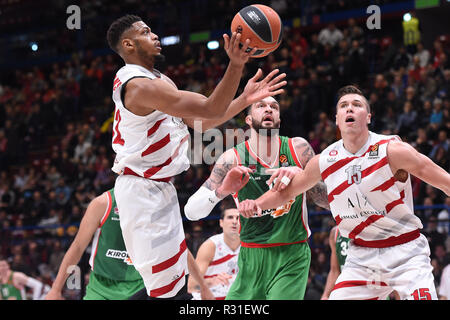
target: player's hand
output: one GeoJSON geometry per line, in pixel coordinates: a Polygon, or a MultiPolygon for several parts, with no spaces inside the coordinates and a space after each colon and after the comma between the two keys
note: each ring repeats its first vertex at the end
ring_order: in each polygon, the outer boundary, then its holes
{"type": "Polygon", "coordinates": [[[224,42],[224,48],[226,52],[230,59],[230,63],[236,66],[243,67],[252,55],[256,52],[257,48],[255,46],[252,50],[248,50],[250,43],[250,39],[246,39],[241,48],[238,47],[241,41],[241,33],[233,32],[230,39],[228,34],[223,34],[224,42]]]}
{"type": "Polygon", "coordinates": [[[270,178],[266,183],[270,186],[274,181],[276,179],[275,183],[271,189],[271,191],[275,192],[284,190],[289,184],[296,174],[300,172],[302,169],[298,167],[282,167],[284,168],[272,169],[267,169],[265,173],[272,174],[270,178]]]}
{"type": "Polygon", "coordinates": [[[44,299],[47,300],[65,300],[65,298],[60,294],[62,293],[56,290],[50,290],[47,294],[44,299]]]}
{"type": "Polygon", "coordinates": [[[221,272],[212,278],[211,277],[210,286],[221,285],[228,286],[229,284],[229,279],[233,278],[232,277],[231,275],[225,272],[221,272]]]}
{"type": "Polygon", "coordinates": [[[276,69],[270,72],[264,79],[258,81],[256,80],[260,79],[263,73],[261,69],[258,69],[254,76],[248,81],[241,95],[245,99],[246,103],[244,104],[248,105],[252,104],[270,96],[274,96],[280,94],[284,92],[284,90],[280,88],[286,85],[288,81],[281,81],[286,77],[286,73],[278,74],[280,69],[276,69]]]}
{"type": "Polygon", "coordinates": [[[228,171],[221,185],[217,190],[216,193],[222,196],[226,196],[237,192],[246,185],[249,180],[250,174],[254,171],[244,166],[237,166],[228,171]]]}
{"type": "Polygon", "coordinates": [[[255,212],[258,217],[262,217],[262,209],[257,205],[256,200],[251,200],[247,199],[239,203],[239,207],[238,209],[241,215],[246,218],[250,218],[255,216],[255,212]]]}

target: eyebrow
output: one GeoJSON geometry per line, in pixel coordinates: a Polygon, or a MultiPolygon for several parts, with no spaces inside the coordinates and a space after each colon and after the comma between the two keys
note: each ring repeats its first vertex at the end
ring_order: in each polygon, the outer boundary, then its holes
{"type": "Polygon", "coordinates": [[[356,102],[364,104],[363,101],[355,99],[351,101],[347,101],[345,100],[339,103],[338,105],[340,105],[351,102],[355,103],[356,102]]]}

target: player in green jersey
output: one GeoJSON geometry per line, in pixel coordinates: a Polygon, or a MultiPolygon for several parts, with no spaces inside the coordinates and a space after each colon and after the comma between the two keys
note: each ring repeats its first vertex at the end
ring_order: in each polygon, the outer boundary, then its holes
{"type": "Polygon", "coordinates": [[[6,259],[0,256],[0,300],[26,300],[25,286],[32,289],[32,300],[42,300],[42,294],[46,289],[48,292],[49,286],[45,285],[40,281],[28,276],[21,272],[16,272],[11,270],[9,264],[6,259]]]}
{"type": "MultiPolygon", "coordinates": [[[[280,124],[280,108],[278,103],[272,96],[250,105],[245,121],[250,126],[250,135],[249,139],[222,154],[216,163],[209,178],[197,192],[189,199],[185,209],[185,215],[192,220],[198,220],[208,215],[218,201],[232,193],[237,203],[246,199],[255,199],[273,187],[266,183],[273,173],[284,183],[288,183],[306,164],[315,155],[307,140],[299,137],[291,138],[279,136],[278,131],[280,124]]],[[[310,234],[308,225],[305,194],[301,194],[280,207],[267,210],[260,216],[248,218],[240,217],[241,228],[240,232],[241,246],[238,263],[239,271],[236,279],[227,295],[227,299],[303,299],[307,281],[311,256],[310,249],[307,240],[310,234]]],[[[306,193],[316,204],[329,209],[324,185],[320,183],[306,193]]]]}
{"type": "MultiPolygon", "coordinates": [[[[120,228],[120,216],[115,203],[114,189],[111,189],[91,201],[81,222],[79,230],[73,242],[64,257],[53,285],[46,297],[47,300],[56,300],[63,299],[62,292],[67,279],[76,266],[89,243],[93,239],[90,263],[92,269],[84,300],[122,300],[127,299],[145,287],[142,278],[133,266],[125,247],[120,228]]],[[[199,278],[205,299],[213,299],[213,295],[202,281],[192,256],[189,252],[188,259],[188,266],[192,275],[199,278]]]]}
{"type": "Polygon", "coordinates": [[[331,251],[330,260],[330,270],[328,274],[326,284],[321,299],[323,300],[327,300],[335,284],[337,278],[340,274],[346,259],[349,239],[341,236],[337,227],[337,225],[331,229],[329,237],[329,243],[331,251]]]}

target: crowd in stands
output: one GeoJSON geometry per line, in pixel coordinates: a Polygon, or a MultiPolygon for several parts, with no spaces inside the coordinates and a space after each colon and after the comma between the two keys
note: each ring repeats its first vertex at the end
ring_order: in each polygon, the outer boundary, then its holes
{"type": "MultiPolygon", "coordinates": [[[[0,254],[9,257],[12,268],[51,284],[64,254],[77,231],[77,227],[90,200],[114,186],[115,174],[110,171],[114,157],[111,147],[113,104],[110,97],[114,75],[123,63],[115,54],[95,55],[87,51],[75,54],[67,61],[21,69],[11,73],[7,80],[0,83],[0,254]]],[[[332,23],[319,32],[304,33],[298,28],[286,29],[281,47],[264,59],[256,59],[247,65],[239,90],[260,66],[266,74],[276,67],[286,73],[288,82],[285,93],[277,97],[281,107],[282,124],[280,134],[306,137],[317,154],[340,136],[334,122],[335,94],[340,86],[352,83],[359,84],[371,104],[372,116],[371,130],[385,134],[397,134],[446,170],[450,169],[449,145],[450,141],[450,69],[449,50],[437,39],[430,48],[419,43],[415,54],[408,53],[400,42],[391,41],[388,45],[368,38],[363,27],[351,18],[339,27],[332,23]]],[[[194,44],[182,43],[176,47],[177,55],[167,55],[165,63],[159,66],[180,88],[209,95],[225,71],[227,58],[223,48],[210,52],[203,43],[194,44]]],[[[450,249],[448,200],[442,192],[411,176],[416,206],[447,205],[437,209],[426,208],[416,212],[424,224],[423,232],[430,241],[432,262],[437,286],[443,268],[449,261],[450,249]]],[[[310,216],[312,260],[306,299],[320,299],[329,268],[328,233],[335,222],[328,213],[310,216]]],[[[173,180],[178,191],[181,208],[209,175],[212,165],[194,165],[173,180]]],[[[202,241],[218,231],[218,214],[221,209],[217,206],[209,219],[196,223],[186,222],[186,235],[189,247],[195,253],[202,241]]],[[[328,4],[346,8],[351,1],[319,1],[309,9],[322,13],[328,4]]],[[[223,125],[219,129],[245,128],[244,112],[223,125]]],[[[230,14],[238,11],[233,6],[237,1],[219,1],[216,10],[230,5],[230,14]]],[[[88,271],[88,252],[80,264],[84,274],[88,271]]],[[[290,1],[271,1],[281,7],[290,1]]],[[[310,204],[309,211],[323,210],[310,204]]],[[[201,7],[207,1],[194,1],[201,7]]]]}

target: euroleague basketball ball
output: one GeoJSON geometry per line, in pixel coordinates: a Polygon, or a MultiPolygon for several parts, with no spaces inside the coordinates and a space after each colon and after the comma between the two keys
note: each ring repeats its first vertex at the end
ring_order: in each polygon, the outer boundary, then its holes
{"type": "Polygon", "coordinates": [[[254,46],[257,47],[257,51],[251,57],[257,58],[266,56],[271,52],[278,48],[282,40],[282,23],[279,16],[275,10],[267,6],[259,4],[253,4],[240,10],[234,17],[231,24],[231,32],[236,32],[241,33],[241,40],[245,42],[246,38],[251,40],[248,51],[252,50],[254,46]]]}

